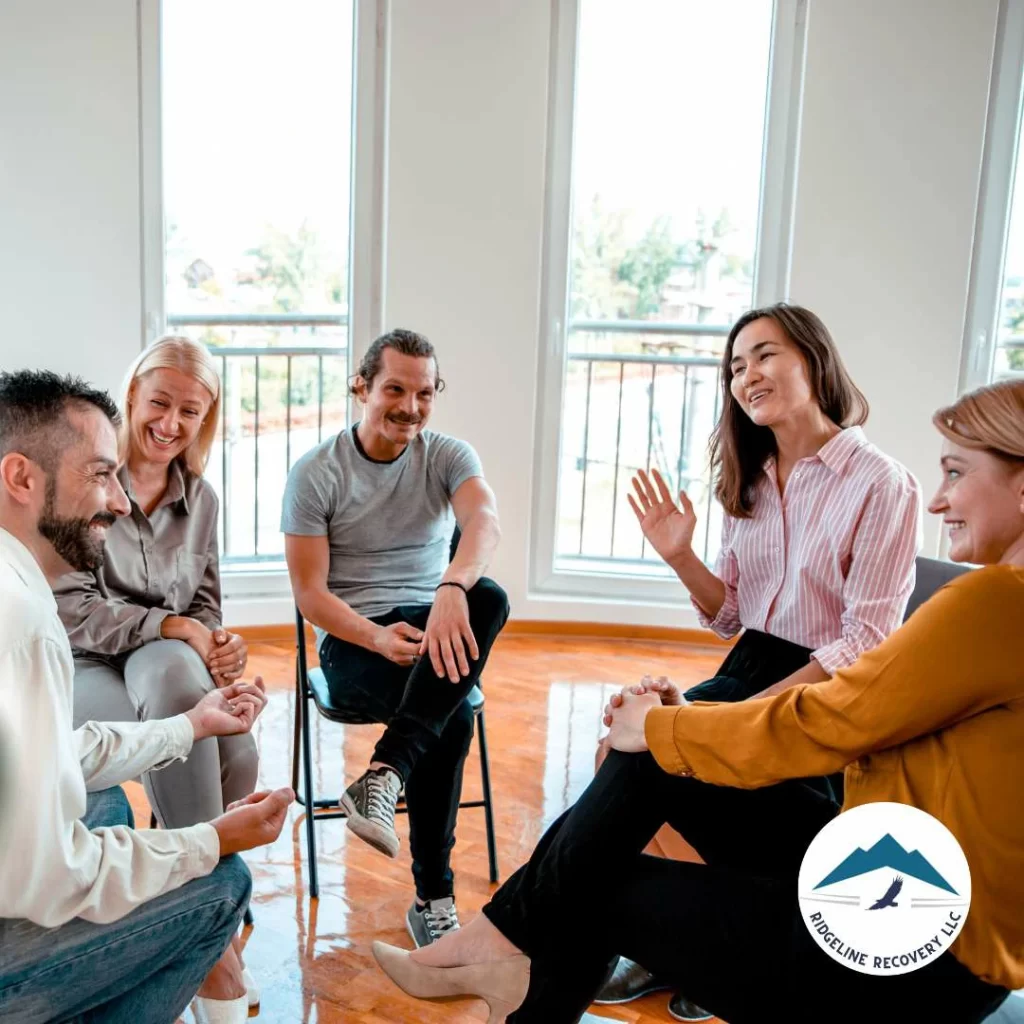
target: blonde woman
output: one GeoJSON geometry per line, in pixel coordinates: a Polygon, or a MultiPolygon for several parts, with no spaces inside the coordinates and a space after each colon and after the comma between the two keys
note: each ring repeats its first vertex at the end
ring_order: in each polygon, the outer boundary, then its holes
{"type": "MultiPolygon", "coordinates": [[[[242,677],[248,654],[242,638],[222,628],[217,529],[218,499],[203,474],[216,429],[222,387],[207,349],[184,337],[163,337],[139,355],[128,371],[122,400],[123,418],[119,439],[119,480],[130,500],[130,512],[109,526],[104,564],[93,572],[69,573],[54,587],[59,611],[75,654],[74,727],[86,721],[131,721],[169,718],[192,708],[204,693],[242,677]]],[[[200,741],[186,760],[146,774],[142,782],[159,823],[166,828],[184,827],[220,816],[228,805],[254,792],[259,758],[253,738],[247,734],[200,741]]]]}

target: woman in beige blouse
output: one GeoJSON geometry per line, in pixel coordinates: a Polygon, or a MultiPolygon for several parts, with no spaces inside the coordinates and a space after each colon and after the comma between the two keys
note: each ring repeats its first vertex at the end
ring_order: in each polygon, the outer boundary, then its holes
{"type": "MultiPolygon", "coordinates": [[[[222,628],[217,528],[218,498],[203,474],[216,429],[222,387],[207,349],[186,338],[164,337],[136,358],[125,379],[118,477],[130,500],[131,512],[109,528],[104,563],[97,571],[68,574],[55,588],[58,609],[75,653],[74,726],[90,720],[127,721],[168,718],[190,709],[206,692],[242,677],[248,653],[242,638],[222,628]]],[[[158,820],[166,828],[184,827],[218,817],[230,803],[254,792],[259,758],[253,738],[247,734],[200,741],[185,761],[145,775],[142,783],[158,820]]]]}

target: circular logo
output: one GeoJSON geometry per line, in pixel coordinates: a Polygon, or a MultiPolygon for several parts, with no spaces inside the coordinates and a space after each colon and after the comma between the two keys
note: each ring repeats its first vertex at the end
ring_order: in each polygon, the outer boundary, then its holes
{"type": "Polygon", "coordinates": [[[899,975],[922,968],[949,948],[966,921],[972,895],[968,862],[956,838],[940,821],[924,811],[904,804],[883,802],[861,805],[837,816],[818,833],[806,852],[800,869],[798,887],[801,917],[813,937],[829,956],[855,971],[875,975],[899,975]]]}

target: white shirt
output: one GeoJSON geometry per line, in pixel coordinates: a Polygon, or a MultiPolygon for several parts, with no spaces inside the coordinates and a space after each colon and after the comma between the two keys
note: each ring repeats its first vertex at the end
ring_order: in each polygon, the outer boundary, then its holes
{"type": "Polygon", "coordinates": [[[0,529],[0,824],[0,918],[27,919],[44,927],[56,927],[77,916],[99,924],[117,920],[138,906],[213,870],[220,857],[218,832],[207,822],[176,830],[134,830],[122,825],[88,830],[81,820],[86,808],[86,795],[138,777],[140,773],[187,758],[195,736],[186,716],[142,723],[89,723],[72,730],[72,687],[74,674],[71,649],[46,578],[29,550],[8,532],[0,529]]]}

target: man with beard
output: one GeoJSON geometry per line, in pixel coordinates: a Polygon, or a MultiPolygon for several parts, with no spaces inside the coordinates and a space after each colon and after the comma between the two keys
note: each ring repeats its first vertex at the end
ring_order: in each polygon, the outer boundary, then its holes
{"type": "Polygon", "coordinates": [[[423,335],[396,329],[374,341],[364,356],[351,391],[363,408],[361,421],[309,451],[291,470],[284,498],[282,527],[291,582],[298,607],[316,628],[321,666],[335,707],[387,725],[366,771],[341,796],[350,830],[378,850],[393,858],[400,848],[393,815],[403,786],[407,800],[416,897],[406,916],[407,929],[418,947],[458,926],[450,861],[464,765],[473,733],[473,710],[467,698],[478,682],[492,645],[509,615],[503,588],[483,575],[500,537],[495,499],[474,449],[464,441],[425,429],[442,386],[433,346],[423,335]],[[461,535],[451,558],[452,511],[461,535]]]}
{"type": "Polygon", "coordinates": [[[292,791],[257,794],[213,821],[178,830],[134,831],[129,804],[118,784],[187,756],[198,740],[248,731],[265,704],[262,686],[239,682],[208,694],[186,715],[138,724],[90,722],[72,731],[73,656],[48,583],[71,570],[92,570],[102,562],[105,530],[130,507],[117,478],[116,407],[108,396],[77,379],[44,372],[0,373],[0,706],[0,746],[4,747],[5,787],[0,808],[0,1018],[28,1022],[77,1019],[133,1022],[174,1020],[199,988],[217,987],[216,973],[244,911],[252,886],[247,869],[235,853],[272,841],[280,833],[292,791]]]}

